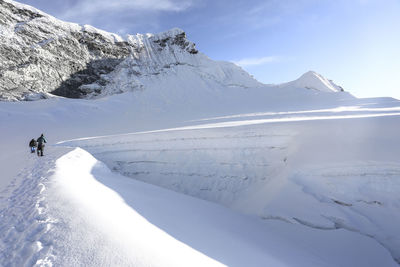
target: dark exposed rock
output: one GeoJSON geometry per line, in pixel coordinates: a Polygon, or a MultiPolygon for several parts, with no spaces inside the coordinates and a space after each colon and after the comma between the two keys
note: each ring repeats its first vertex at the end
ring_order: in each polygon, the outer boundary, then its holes
{"type": "MultiPolygon", "coordinates": [[[[172,39],[171,37],[163,38],[165,39],[154,40],[153,42],[157,44],[162,48],[164,48],[168,45],[176,45],[180,47],[182,49],[192,54],[196,54],[199,52],[194,47],[194,44],[192,48],[192,46],[191,43],[187,41],[185,32],[183,32],[178,34],[172,39]]],[[[162,50],[161,48],[160,51],[162,50]]]]}
{"type": "Polygon", "coordinates": [[[92,84],[96,82],[101,86],[106,85],[106,81],[102,80],[101,77],[102,74],[107,74],[114,70],[117,65],[123,60],[121,59],[114,59],[110,58],[108,59],[98,60],[92,61],[82,70],[78,71],[74,73],[67,79],[61,83],[59,87],[55,90],[51,92],[53,94],[70,98],[81,98],[88,94],[88,92],[82,89],[81,86],[84,85],[92,84]]]}

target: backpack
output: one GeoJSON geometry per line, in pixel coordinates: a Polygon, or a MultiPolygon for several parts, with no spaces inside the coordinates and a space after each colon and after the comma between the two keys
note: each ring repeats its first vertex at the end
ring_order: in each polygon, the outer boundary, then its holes
{"type": "Polygon", "coordinates": [[[37,144],[36,140],[32,139],[29,144],[30,147],[36,147],[37,145],[37,144]]]}

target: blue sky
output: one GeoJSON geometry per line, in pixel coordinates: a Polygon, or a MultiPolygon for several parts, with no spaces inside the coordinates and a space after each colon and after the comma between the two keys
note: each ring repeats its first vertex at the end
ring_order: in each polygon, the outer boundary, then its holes
{"type": "Polygon", "coordinates": [[[161,32],[177,26],[185,30],[189,39],[196,43],[198,49],[213,59],[236,62],[261,82],[268,83],[278,83],[293,80],[308,70],[313,70],[334,81],[348,91],[359,97],[381,96],[391,96],[400,98],[400,0],[203,0],[33,0],[21,1],[40,9],[60,19],[85,24],[90,24],[96,27],[123,35],[128,33],[161,32]]]}

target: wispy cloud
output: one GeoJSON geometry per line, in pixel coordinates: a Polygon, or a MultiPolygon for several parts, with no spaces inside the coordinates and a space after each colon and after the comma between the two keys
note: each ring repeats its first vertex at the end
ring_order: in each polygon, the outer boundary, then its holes
{"type": "Polygon", "coordinates": [[[249,58],[245,58],[240,60],[234,61],[232,62],[242,67],[254,66],[258,65],[262,65],[279,61],[279,57],[273,56],[266,56],[268,57],[249,58]]]}
{"type": "Polygon", "coordinates": [[[164,11],[167,12],[178,12],[183,11],[192,6],[195,0],[117,0],[113,1],[107,0],[83,0],[71,3],[71,7],[58,14],[60,18],[67,20],[74,21],[74,20],[78,21],[82,18],[86,18],[86,21],[93,21],[98,20],[98,18],[106,13],[111,16],[117,14],[122,14],[126,15],[131,12],[132,17],[139,13],[155,13],[164,11]]]}
{"type": "Polygon", "coordinates": [[[100,29],[121,34],[135,34],[138,32],[154,32],[163,31],[169,28],[175,27],[175,25],[170,25],[165,19],[185,12],[198,5],[200,0],[68,0],[62,1],[62,6],[54,4],[51,0],[22,0],[31,5],[30,1],[39,1],[47,8],[42,8],[58,18],[62,20],[82,24],[88,24],[100,29]]]}

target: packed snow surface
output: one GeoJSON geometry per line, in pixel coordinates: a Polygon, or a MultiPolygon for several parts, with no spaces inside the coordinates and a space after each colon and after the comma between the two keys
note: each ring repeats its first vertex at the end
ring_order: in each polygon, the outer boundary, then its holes
{"type": "Polygon", "coordinates": [[[317,93],[288,89],[271,91],[255,88],[246,96],[247,89],[234,89],[224,97],[216,94],[220,101],[215,102],[199,91],[196,98],[179,101],[180,89],[174,88],[158,95],[151,90],[123,94],[92,101],[57,98],[31,102],[0,102],[1,139],[5,140],[0,158],[2,173],[0,182],[0,266],[72,266],[76,265],[95,266],[313,266],[397,266],[400,256],[399,208],[400,172],[398,165],[399,151],[400,102],[393,99],[356,99],[345,94],[317,93]],[[43,132],[49,142],[42,158],[28,152],[27,141],[43,132]]]}

